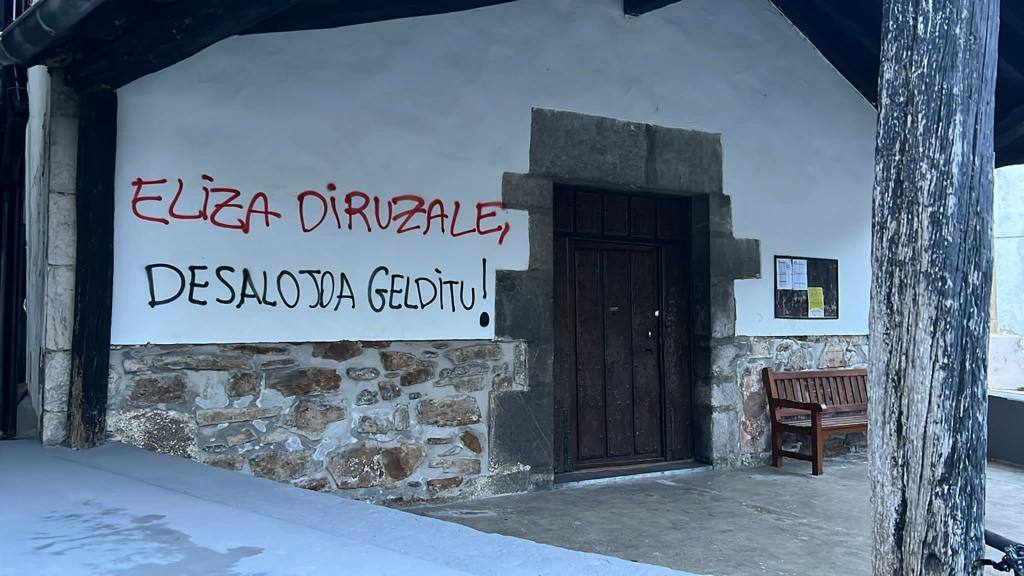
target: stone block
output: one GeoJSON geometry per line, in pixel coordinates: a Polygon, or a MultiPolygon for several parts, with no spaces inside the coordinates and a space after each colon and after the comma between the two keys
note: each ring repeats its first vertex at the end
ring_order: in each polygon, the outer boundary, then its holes
{"type": "Polygon", "coordinates": [[[346,369],[346,374],[350,379],[360,381],[369,381],[376,380],[380,375],[380,370],[374,367],[351,367],[346,369]]]}
{"type": "Polygon", "coordinates": [[[632,122],[571,112],[534,108],[532,114],[530,152],[530,173],[550,175],[565,179],[637,186],[646,186],[647,142],[647,125],[632,122]]]}
{"type": "Polygon", "coordinates": [[[240,355],[198,353],[186,350],[156,354],[129,355],[124,358],[123,367],[126,372],[173,370],[213,371],[224,371],[246,369],[250,367],[250,362],[247,357],[240,355]]]}
{"type": "Polygon", "coordinates": [[[313,347],[313,356],[319,358],[334,360],[339,362],[343,362],[356,357],[363,353],[363,347],[359,342],[343,341],[338,342],[320,343],[315,343],[313,347]]]}
{"type": "Polygon", "coordinates": [[[511,390],[515,384],[515,380],[511,372],[506,364],[500,369],[494,373],[491,379],[491,390],[496,391],[511,390]]]}
{"type": "Polygon", "coordinates": [[[713,194],[722,192],[722,180],[723,170],[721,136],[717,134],[677,128],[651,126],[651,150],[654,156],[653,160],[647,159],[651,168],[648,173],[649,185],[694,193],[713,194]]]}
{"type": "Polygon", "coordinates": [[[790,339],[777,341],[773,356],[773,370],[778,371],[794,371],[807,370],[813,367],[811,354],[809,349],[804,347],[799,341],[790,339]]]}
{"type": "Polygon", "coordinates": [[[482,451],[482,444],[478,436],[472,430],[466,430],[461,433],[459,437],[464,446],[473,453],[480,454],[482,451]]]}
{"type": "Polygon", "coordinates": [[[553,215],[551,211],[534,211],[529,214],[528,224],[529,228],[529,247],[528,270],[549,275],[552,273],[554,265],[553,256],[553,246],[554,230],[553,215]]]}
{"type": "Polygon", "coordinates": [[[268,452],[257,454],[249,459],[250,469],[254,475],[278,481],[288,481],[305,475],[308,471],[311,454],[307,451],[298,451],[294,452],[268,452]]]}
{"type": "Polygon", "coordinates": [[[341,377],[335,370],[320,368],[307,368],[301,369],[267,372],[266,388],[277,390],[285,396],[303,395],[337,391],[340,387],[341,377]]]}
{"type": "Polygon", "coordinates": [[[390,380],[385,380],[378,383],[378,391],[381,399],[386,401],[400,397],[402,394],[402,389],[398,384],[390,380]]]}
{"type": "Polygon", "coordinates": [[[452,477],[432,479],[428,479],[426,483],[428,491],[432,494],[436,494],[461,486],[464,478],[456,476],[457,477],[452,477]]]}
{"type": "Polygon", "coordinates": [[[279,368],[283,368],[295,366],[298,362],[293,358],[279,358],[261,362],[259,368],[262,370],[270,370],[279,368]]]}
{"type": "Polygon", "coordinates": [[[226,446],[231,447],[239,446],[255,440],[257,436],[250,428],[240,428],[231,431],[225,434],[224,438],[226,446]]]}
{"type": "Polygon", "coordinates": [[[355,432],[362,435],[375,436],[385,435],[392,431],[392,424],[390,420],[376,415],[362,415],[359,419],[355,427],[355,432]]]}
{"type": "Polygon", "coordinates": [[[496,343],[487,343],[483,344],[478,344],[447,350],[442,354],[451,362],[456,365],[466,364],[472,362],[476,363],[500,360],[503,358],[503,353],[500,345],[496,343]]]}
{"type": "Polygon", "coordinates": [[[724,466],[728,467],[736,465],[740,451],[740,419],[738,409],[716,411],[712,413],[711,422],[711,435],[712,463],[716,466],[724,466]]]}
{"type": "Polygon", "coordinates": [[[317,477],[313,478],[300,479],[291,483],[295,486],[306,490],[321,492],[325,492],[333,490],[333,486],[329,478],[321,477],[317,477]]]}
{"type": "Polygon", "coordinates": [[[520,465],[530,466],[533,473],[541,473],[550,472],[554,460],[553,449],[553,425],[541,423],[550,422],[553,412],[553,395],[536,389],[532,389],[528,392],[516,391],[497,392],[490,395],[488,442],[489,465],[493,467],[520,465]],[[523,430],[523,423],[534,423],[526,434],[523,430]]]}
{"type": "Polygon", "coordinates": [[[412,475],[422,462],[426,455],[426,451],[422,446],[404,443],[396,447],[387,448],[383,450],[381,456],[381,462],[388,477],[394,480],[401,480],[407,478],[412,475]]]}
{"type": "Polygon", "coordinates": [[[388,351],[381,351],[379,355],[383,368],[387,371],[396,371],[412,369],[417,366],[417,359],[415,355],[406,352],[388,351]]]}
{"type": "Polygon", "coordinates": [[[244,466],[245,460],[241,455],[233,454],[212,454],[205,457],[203,461],[205,464],[228,470],[237,471],[241,470],[244,466]]]}
{"type": "Polygon", "coordinates": [[[407,431],[410,427],[410,414],[408,406],[403,404],[396,407],[393,413],[393,426],[395,431],[407,431]]]}
{"type": "Polygon", "coordinates": [[[382,350],[391,347],[392,343],[391,341],[384,341],[360,341],[359,343],[363,348],[370,349],[375,349],[382,350]]]}
{"type": "Polygon", "coordinates": [[[433,365],[423,364],[401,374],[399,378],[399,383],[403,386],[410,386],[429,381],[434,378],[435,372],[433,365]]]}
{"type": "Polygon", "coordinates": [[[71,355],[69,351],[46,351],[45,356],[45,364],[44,371],[45,379],[44,392],[44,410],[51,412],[66,412],[68,408],[68,398],[70,381],[71,355]]]}
{"type": "Polygon", "coordinates": [[[48,201],[47,261],[49,265],[66,266],[74,266],[76,262],[76,196],[65,194],[49,194],[48,201]]]}
{"type": "Polygon", "coordinates": [[[441,468],[447,473],[454,473],[462,475],[479,475],[481,472],[481,463],[479,459],[473,458],[443,458],[430,463],[430,468],[441,468]]]}
{"type": "Polygon", "coordinates": [[[259,393],[260,378],[258,374],[254,372],[238,372],[232,374],[226,386],[226,391],[229,396],[238,397],[242,396],[255,395],[259,393]]]}
{"type": "Polygon", "coordinates": [[[185,402],[187,398],[187,382],[182,374],[161,374],[144,376],[133,378],[129,398],[132,402],[140,404],[153,404],[162,403],[169,404],[185,402]]]}
{"type": "Polygon", "coordinates": [[[831,339],[825,343],[821,352],[818,357],[817,367],[821,369],[830,369],[843,368],[847,366],[846,355],[846,347],[837,339],[831,339]]]}
{"type": "Polygon", "coordinates": [[[249,421],[277,416],[280,412],[280,407],[262,407],[253,405],[239,408],[228,408],[206,409],[197,410],[195,414],[195,421],[200,426],[207,426],[216,424],[249,421]]]}
{"type": "Polygon", "coordinates": [[[244,354],[255,355],[282,354],[287,353],[288,349],[285,345],[262,343],[242,343],[240,344],[225,344],[220,346],[220,349],[225,352],[239,352],[244,354]]]}
{"type": "MultiPolygon", "coordinates": [[[[489,364],[485,362],[472,362],[469,363],[441,369],[438,374],[442,380],[453,378],[487,374],[491,369],[489,364]]],[[[444,384],[437,384],[440,386],[446,385],[444,384]]]]}
{"type": "Polygon", "coordinates": [[[378,446],[358,443],[335,452],[328,457],[326,466],[329,473],[339,489],[351,489],[378,486],[384,482],[385,472],[382,460],[382,450],[378,446]]]}
{"type": "Polygon", "coordinates": [[[198,454],[196,421],[191,414],[164,410],[145,410],[108,411],[107,428],[112,438],[151,451],[196,459],[198,454]]]}
{"type": "Polygon", "coordinates": [[[49,118],[49,169],[50,173],[49,186],[51,193],[56,192],[68,194],[74,194],[76,190],[77,164],[78,119],[73,117],[57,116],[49,118]]]}
{"type": "Polygon", "coordinates": [[[59,266],[52,266],[48,268],[45,292],[45,346],[47,350],[71,350],[74,315],[74,287],[75,275],[73,267],[59,266]]]}
{"type": "Polygon", "coordinates": [[[491,493],[495,495],[518,493],[525,492],[530,489],[530,474],[528,469],[524,468],[517,469],[501,470],[490,473],[487,478],[487,485],[491,493]]]}
{"type": "Polygon", "coordinates": [[[553,208],[553,186],[550,179],[521,174],[509,173],[503,173],[501,186],[502,192],[502,199],[507,209],[527,210],[531,212],[542,211],[552,212],[553,208]]]}
{"type": "Polygon", "coordinates": [[[711,254],[710,259],[712,276],[719,279],[747,279],[760,278],[761,274],[760,241],[755,239],[715,238],[711,238],[711,254]]]}
{"type": "Polygon", "coordinates": [[[711,307],[711,337],[716,338],[731,338],[735,336],[736,314],[734,284],[734,279],[725,279],[723,280],[712,280],[710,293],[711,307]]]}
{"type": "Polygon", "coordinates": [[[855,367],[860,368],[867,367],[868,363],[868,346],[866,337],[856,337],[856,339],[848,344],[845,351],[845,357],[846,365],[851,368],[855,367]]]}
{"type": "Polygon", "coordinates": [[[358,392],[356,397],[355,404],[359,406],[373,405],[379,402],[378,391],[365,389],[358,392]]]}
{"type": "Polygon", "coordinates": [[[479,423],[481,419],[481,411],[475,398],[467,395],[461,395],[437,400],[428,398],[420,401],[417,407],[417,419],[420,424],[439,426],[461,426],[479,423]]]}
{"type": "Polygon", "coordinates": [[[766,338],[751,338],[751,351],[750,356],[753,358],[770,358],[772,354],[772,343],[770,339],[766,338]]]}
{"type": "Polygon", "coordinates": [[[300,398],[282,418],[282,425],[295,430],[311,439],[319,439],[330,424],[344,420],[347,416],[346,408],[342,405],[332,403],[320,398],[313,397],[309,398],[300,398]]]}
{"type": "Polygon", "coordinates": [[[67,433],[67,420],[68,416],[66,411],[48,411],[44,410],[42,416],[42,424],[41,439],[44,445],[59,445],[65,441],[67,433]]]}
{"type": "Polygon", "coordinates": [[[484,388],[484,375],[472,375],[470,376],[465,376],[445,378],[435,381],[434,386],[441,387],[452,386],[457,392],[470,392],[479,391],[484,388]]]}
{"type": "MultiPolygon", "coordinates": [[[[513,385],[515,389],[525,390],[529,388],[529,367],[528,354],[530,351],[526,342],[516,342],[514,349],[513,368],[513,385]]],[[[545,362],[550,365],[553,359],[545,358],[545,362]]],[[[539,345],[534,348],[540,348],[539,345]]]]}

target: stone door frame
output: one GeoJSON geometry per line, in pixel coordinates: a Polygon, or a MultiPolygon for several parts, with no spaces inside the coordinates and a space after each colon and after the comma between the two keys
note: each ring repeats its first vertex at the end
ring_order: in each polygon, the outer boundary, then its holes
{"type": "Polygon", "coordinates": [[[721,467],[739,463],[742,400],[734,375],[714,368],[731,364],[736,315],[733,283],[735,279],[760,278],[760,242],[755,239],[737,239],[732,235],[731,198],[723,193],[722,135],[563,111],[536,108],[532,110],[529,174],[504,173],[501,194],[507,208],[526,211],[529,215],[530,264],[526,270],[498,270],[496,279],[495,326],[497,339],[526,340],[528,351],[528,386],[526,390],[495,392],[491,397],[489,435],[492,472],[528,470],[532,485],[549,485],[553,479],[555,428],[553,376],[553,191],[555,183],[622,191],[642,191],[691,197],[693,213],[692,264],[695,281],[693,287],[693,433],[695,458],[721,467]]]}

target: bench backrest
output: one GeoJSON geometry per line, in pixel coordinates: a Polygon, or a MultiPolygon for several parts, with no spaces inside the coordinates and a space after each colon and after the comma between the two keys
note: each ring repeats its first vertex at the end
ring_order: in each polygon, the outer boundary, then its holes
{"type": "MultiPolygon", "coordinates": [[[[866,411],[868,402],[867,379],[867,369],[859,369],[783,372],[775,372],[765,367],[763,374],[764,386],[769,399],[785,399],[800,402],[810,402],[822,404],[827,408],[822,412],[849,412],[866,411]]],[[[808,412],[787,408],[778,408],[776,418],[800,415],[806,416],[808,412]]]]}

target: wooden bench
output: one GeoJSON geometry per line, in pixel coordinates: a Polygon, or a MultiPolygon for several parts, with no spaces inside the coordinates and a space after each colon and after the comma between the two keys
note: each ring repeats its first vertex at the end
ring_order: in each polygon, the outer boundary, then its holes
{"type": "Polygon", "coordinates": [[[824,439],[828,436],[867,431],[868,426],[867,411],[867,371],[863,369],[816,371],[778,372],[766,368],[761,372],[768,400],[772,432],[772,466],[782,467],[784,457],[811,461],[813,475],[823,474],[824,439]],[[782,449],[782,440],[784,431],[808,437],[811,441],[811,454],[807,455],[782,449]]]}

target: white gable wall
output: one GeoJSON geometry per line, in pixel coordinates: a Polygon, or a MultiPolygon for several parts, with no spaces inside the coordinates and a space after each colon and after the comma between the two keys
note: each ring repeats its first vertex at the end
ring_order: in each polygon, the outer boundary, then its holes
{"type": "MultiPolygon", "coordinates": [[[[340,188],[384,195],[417,194],[472,203],[499,198],[502,172],[527,172],[531,107],[551,108],[723,134],[725,192],[732,197],[735,236],[761,239],[762,279],[736,282],[737,335],[866,334],[870,277],[870,218],[875,112],[767,0],[685,0],[638,18],[623,17],[620,0],[520,0],[513,3],[464,12],[327,30],[235,37],[119,90],[114,340],[127,330],[139,338],[146,319],[127,307],[123,284],[128,264],[148,258],[148,228],[124,227],[132,179],[214,174],[218,180],[293,196],[304,188],[335,181],[340,188]],[[840,318],[836,320],[774,320],[771,259],[776,253],[840,260],[840,318]]],[[[392,236],[359,240],[357,250],[400,254],[396,260],[423,258],[417,250],[444,251],[444,245],[392,236]]],[[[519,268],[527,251],[525,230],[518,230],[494,258],[519,268]]],[[[285,263],[295,255],[264,236],[261,251],[285,263]]],[[[170,242],[186,253],[202,249],[207,242],[186,234],[170,242]]],[[[302,326],[282,331],[280,339],[296,340],[302,326]]],[[[198,326],[181,341],[202,341],[198,326]]]]}

